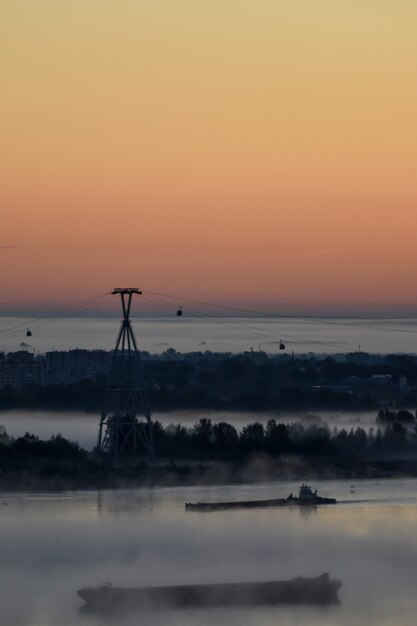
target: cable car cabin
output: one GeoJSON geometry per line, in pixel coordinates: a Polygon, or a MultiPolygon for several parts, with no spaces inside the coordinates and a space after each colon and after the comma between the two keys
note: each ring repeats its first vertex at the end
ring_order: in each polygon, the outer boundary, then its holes
{"type": "Polygon", "coordinates": [[[176,314],[178,315],[176,316],[181,316],[183,315],[182,308],[183,307],[179,307],[179,309],[178,309],[176,314]]]}
{"type": "Polygon", "coordinates": [[[32,333],[30,329],[28,328],[27,327],[26,335],[27,337],[31,337],[32,335],[32,333]]]}
{"type": "Polygon", "coordinates": [[[281,340],[279,344],[279,349],[281,350],[285,350],[285,345],[283,341],[281,340]]]}

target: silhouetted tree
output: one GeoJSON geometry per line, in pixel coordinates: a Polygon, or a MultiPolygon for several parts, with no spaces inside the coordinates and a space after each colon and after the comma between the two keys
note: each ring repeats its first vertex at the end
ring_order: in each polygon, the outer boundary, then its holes
{"type": "Polygon", "coordinates": [[[194,425],[193,432],[193,443],[198,449],[202,451],[206,451],[210,450],[213,446],[213,429],[211,419],[207,418],[201,418],[198,423],[194,425]]]}
{"type": "Polygon", "coordinates": [[[281,454],[283,453],[287,454],[293,451],[294,447],[290,437],[288,428],[284,423],[277,424],[275,420],[272,419],[268,421],[266,431],[266,448],[269,453],[274,454],[281,454]]]}
{"type": "Polygon", "coordinates": [[[225,422],[214,424],[212,429],[214,449],[218,452],[227,456],[235,454],[239,443],[239,437],[237,431],[234,426],[225,422]]]}
{"type": "Polygon", "coordinates": [[[241,444],[243,449],[247,452],[258,451],[263,450],[265,446],[265,433],[263,424],[256,422],[243,427],[240,439],[241,444]]]}

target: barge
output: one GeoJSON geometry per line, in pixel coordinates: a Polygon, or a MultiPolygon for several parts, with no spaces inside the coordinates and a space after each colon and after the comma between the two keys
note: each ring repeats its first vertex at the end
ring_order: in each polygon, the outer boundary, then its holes
{"type": "Polygon", "coordinates": [[[320,576],[313,578],[296,577],[288,580],[259,582],[226,583],[127,588],[115,587],[110,584],[106,584],[95,588],[87,587],[78,590],[78,596],[85,601],[87,608],[100,611],[123,609],[176,608],[199,607],[218,607],[285,604],[304,604],[325,605],[339,603],[338,592],[341,585],[340,581],[331,579],[328,572],[320,576]]]}
{"type": "Polygon", "coordinates": [[[313,492],[310,485],[302,484],[300,488],[298,497],[294,497],[291,493],[287,498],[258,500],[237,501],[209,502],[185,503],[185,511],[214,511],[245,508],[245,509],[292,506],[310,506],[336,504],[337,500],[333,498],[322,497],[317,494],[317,489],[313,492]]]}

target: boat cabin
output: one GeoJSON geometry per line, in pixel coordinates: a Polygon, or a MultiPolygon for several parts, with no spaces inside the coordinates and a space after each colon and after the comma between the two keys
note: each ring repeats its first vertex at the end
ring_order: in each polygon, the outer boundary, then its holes
{"type": "Polygon", "coordinates": [[[306,484],[303,483],[300,488],[299,493],[299,499],[302,500],[307,500],[316,499],[317,497],[317,489],[313,492],[311,488],[311,487],[306,484]]]}

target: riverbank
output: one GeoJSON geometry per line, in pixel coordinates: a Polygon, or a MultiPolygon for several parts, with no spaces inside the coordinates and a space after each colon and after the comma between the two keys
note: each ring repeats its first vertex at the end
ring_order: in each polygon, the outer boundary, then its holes
{"type": "Polygon", "coordinates": [[[416,417],[407,411],[380,411],[377,418],[377,429],[366,431],[360,427],[338,430],[320,422],[306,426],[300,423],[282,424],[271,418],[265,426],[258,422],[248,424],[239,431],[227,422],[213,423],[209,418],[202,418],[190,428],[180,425],[163,427],[158,421],[152,424],[156,455],[152,466],[142,450],[142,456],[121,456],[116,469],[113,454],[97,455],[94,451],[88,452],[77,443],[56,434],[46,441],[30,433],[17,438],[11,437],[4,431],[0,438],[0,490],[44,491],[48,490],[111,489],[149,485],[193,485],[254,483],[275,480],[303,480],[342,478],[348,479],[417,476],[416,417]]]}

